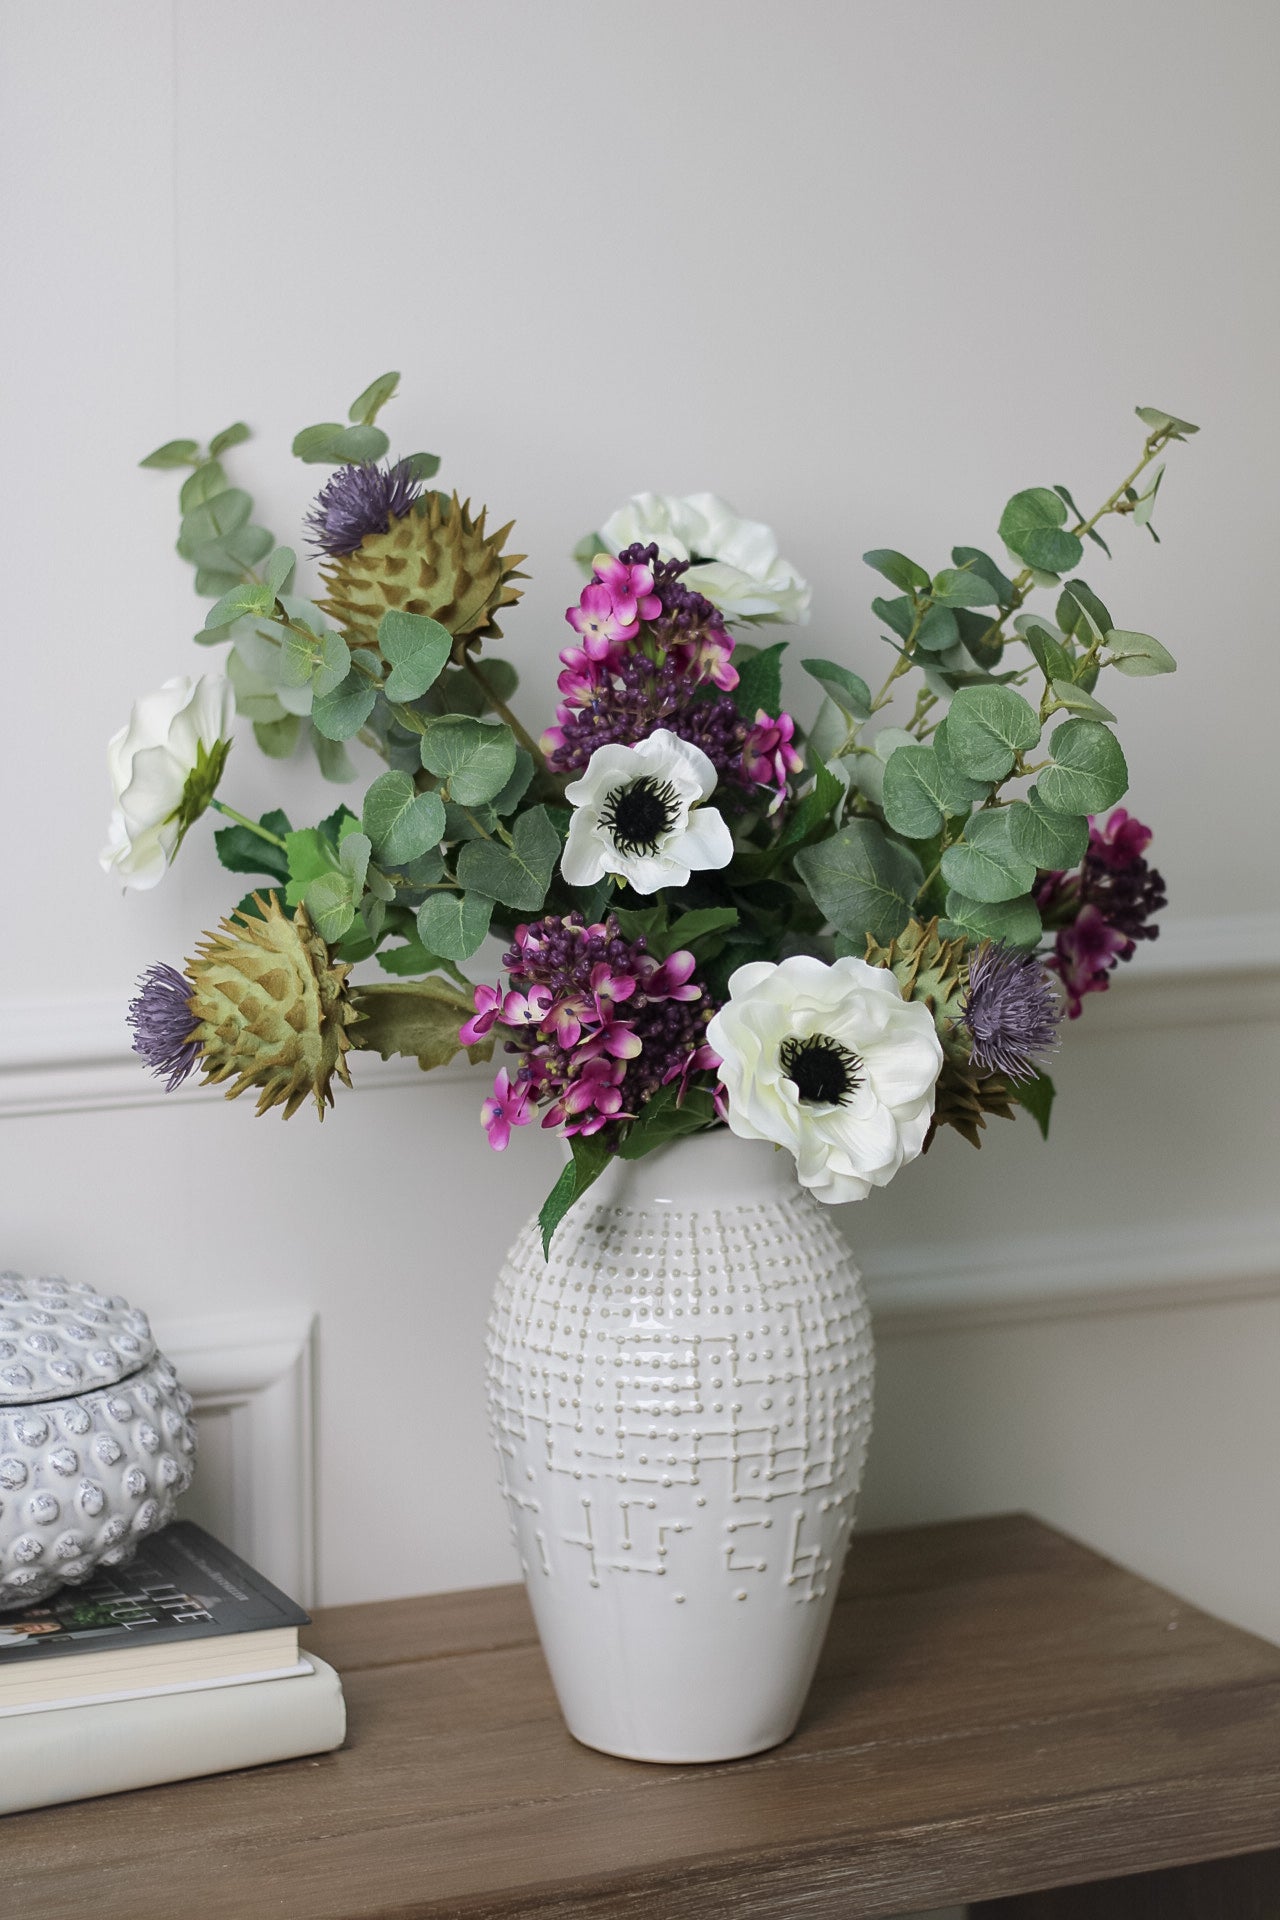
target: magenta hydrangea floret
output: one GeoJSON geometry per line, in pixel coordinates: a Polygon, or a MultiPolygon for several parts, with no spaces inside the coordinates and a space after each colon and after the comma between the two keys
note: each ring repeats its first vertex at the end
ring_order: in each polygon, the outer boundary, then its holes
{"type": "Polygon", "coordinates": [[[1152,837],[1151,830],[1122,808],[1115,809],[1101,826],[1091,817],[1088,849],[1080,868],[1074,872],[1050,871],[1039,876],[1034,896],[1046,928],[1055,932],[1054,950],[1045,963],[1058,974],[1066,991],[1069,1017],[1079,1017],[1085,995],[1107,989],[1115,965],[1132,957],[1139,941],[1156,939],[1160,931],[1151,918],[1167,904],[1164,879],[1143,857],[1152,837]]]}
{"type": "Polygon", "coordinates": [[[520,1061],[511,1075],[504,1069],[482,1116],[492,1143],[505,1146],[512,1126],[526,1123],[541,1109],[543,1126],[586,1136],[637,1117],[645,1100],[673,1078],[680,1078],[682,1096],[692,1073],[709,1068],[703,1035],[715,1008],[695,977],[694,955],[681,950],[661,960],[648,953],[644,939],[627,941],[615,919],[590,924],[573,912],[518,927],[504,961],[511,983],[509,990],[485,985],[475,988],[475,1016],[462,1029],[463,1040],[501,1028],[507,1049],[520,1061]]]}

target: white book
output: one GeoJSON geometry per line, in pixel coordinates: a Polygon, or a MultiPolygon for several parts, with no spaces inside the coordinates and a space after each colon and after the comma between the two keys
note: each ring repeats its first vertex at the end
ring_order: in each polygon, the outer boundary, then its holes
{"type": "Polygon", "coordinates": [[[322,1660],[309,1653],[296,1670],[232,1683],[172,1687],[86,1704],[49,1703],[39,1709],[0,1716],[0,1814],[34,1808],[324,1752],[340,1746],[345,1736],[345,1706],[338,1674],[322,1660]]]}

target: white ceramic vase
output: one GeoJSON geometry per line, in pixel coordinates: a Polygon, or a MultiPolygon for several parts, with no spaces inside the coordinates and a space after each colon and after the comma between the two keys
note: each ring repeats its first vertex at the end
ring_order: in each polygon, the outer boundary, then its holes
{"type": "Polygon", "coordinates": [[[536,1219],[515,1240],[496,1289],[489,1329],[489,1403],[504,1489],[543,1646],[569,1730],[587,1745],[629,1758],[674,1763],[725,1761],[784,1741],[796,1725],[829,1621],[854,1514],[871,1424],[872,1341],[860,1279],[829,1211],[797,1187],[791,1156],[716,1129],[631,1163],[616,1160],[560,1226],[545,1262],[536,1219]]]}

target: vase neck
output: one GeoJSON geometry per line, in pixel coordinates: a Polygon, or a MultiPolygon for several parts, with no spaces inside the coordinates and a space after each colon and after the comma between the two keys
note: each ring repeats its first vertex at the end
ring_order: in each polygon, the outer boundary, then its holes
{"type": "Polygon", "coordinates": [[[723,1127],[674,1142],[636,1161],[614,1160],[591,1191],[599,1203],[697,1211],[726,1204],[760,1204],[796,1199],[798,1191],[793,1157],[765,1142],[740,1140],[723,1127]]]}

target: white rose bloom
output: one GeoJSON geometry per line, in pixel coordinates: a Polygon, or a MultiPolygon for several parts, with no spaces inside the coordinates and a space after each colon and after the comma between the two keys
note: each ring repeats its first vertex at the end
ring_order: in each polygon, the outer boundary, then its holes
{"type": "Polygon", "coordinates": [[[705,752],[666,729],[658,729],[636,745],[608,744],[595,750],[582,776],[566,788],[566,798],[574,809],[560,868],[568,885],[590,887],[608,873],[619,874],[639,893],[652,894],[665,887],[686,885],[692,871],[724,868],[734,855],[731,832],[718,811],[698,804],[710,796],[718,782],[715,767],[705,752]]]}
{"type": "Polygon", "coordinates": [[[207,674],[194,683],[186,676],[175,678],[134,705],[128,725],[113,736],[108,745],[108,763],[114,799],[107,843],[99,856],[103,870],[118,875],[127,889],[150,889],[163,877],[189,824],[209,805],[225,760],[232,727],[233,695],[227,679],[207,674]]]}
{"type": "Polygon", "coordinates": [[[710,492],[681,496],[641,493],[611,515],[600,530],[606,547],[614,554],[635,542],[656,542],[661,558],[693,561],[682,581],[716,605],[729,620],[808,624],[812,588],[779,553],[776,535],[766,524],[740,518],[726,502],[710,492]]]}
{"type": "Polygon", "coordinates": [[[904,1001],[894,975],[859,958],[843,958],[830,965],[810,956],[795,956],[780,963],[758,962],[738,968],[729,981],[730,998],[707,1027],[707,1042],[722,1058],[719,1076],[726,1091],[728,1127],[739,1137],[774,1141],[794,1154],[800,1184],[831,1205],[865,1198],[873,1186],[885,1186],[902,1166],[921,1152],[928,1131],[943,1054],[930,1010],[922,1003],[904,1001]]]}

